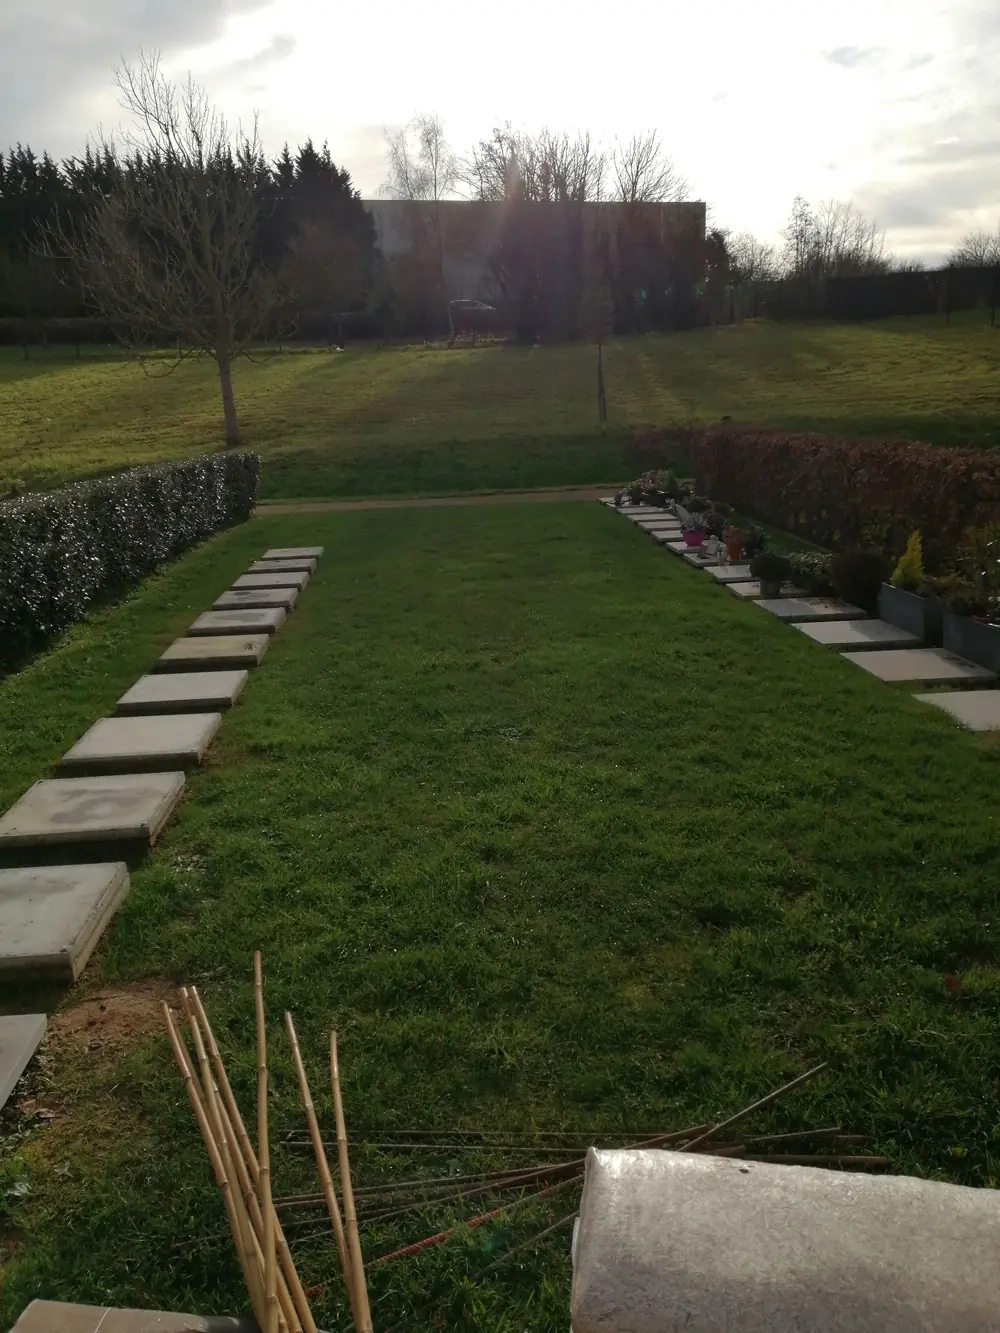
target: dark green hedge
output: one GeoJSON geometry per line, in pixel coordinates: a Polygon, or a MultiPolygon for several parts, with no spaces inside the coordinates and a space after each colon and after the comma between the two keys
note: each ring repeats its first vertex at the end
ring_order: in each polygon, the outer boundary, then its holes
{"type": "Polygon", "coordinates": [[[147,468],[138,468],[50,492],[31,494],[0,504],[0,666],[9,666],[84,615],[90,602],[137,582],[163,562],[179,555],[212,533],[250,517],[256,498],[260,471],[260,456],[243,452],[228,452],[147,468]]]}

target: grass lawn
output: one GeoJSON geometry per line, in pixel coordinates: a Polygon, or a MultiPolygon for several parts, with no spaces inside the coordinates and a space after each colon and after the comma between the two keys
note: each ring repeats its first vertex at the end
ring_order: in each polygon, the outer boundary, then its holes
{"type": "MultiPolygon", "coordinates": [[[[868,435],[906,435],[944,444],[1000,443],[1000,335],[979,312],[953,319],[900,319],[860,325],[750,323],[675,334],[614,340],[605,354],[610,421],[603,431],[596,423],[593,348],[584,345],[403,348],[265,354],[236,368],[234,385],[247,443],[266,457],[262,496],[287,498],[552,486],[615,482],[631,472],[622,447],[633,425],[733,420],[868,435]]],[[[219,446],[221,423],[217,380],[211,362],[187,363],[168,375],[162,362],[147,372],[119,358],[50,354],[25,362],[16,348],[0,351],[0,485],[16,477],[33,489],[136,463],[176,458],[219,446]]]]}
{"type": "MultiPolygon", "coordinates": [[[[340,1027],[349,1127],[667,1129],[726,1114],[826,1057],[834,1068],[757,1123],[783,1130],[843,1123],[903,1171],[992,1187],[1000,1148],[997,740],[962,733],[941,714],[884,685],[724,591],[594,504],[264,518],[213,540],[0,686],[0,809],[39,775],[253,556],[270,544],[325,543],[327,553],[310,587],[249,685],[173,826],[142,869],[105,945],[53,1020],[59,1039],[29,1089],[56,1117],[47,1125],[7,1118],[0,1168],[0,1326],[35,1297],[223,1312],[245,1307],[223,1215],[191,1115],[158,1029],[154,998],[177,979],[199,984],[246,1109],[253,1093],[250,953],[263,947],[271,1023],[275,1133],[303,1126],[279,1018],[292,1007],[319,1093],[328,1025],[340,1027]]],[[[429,1291],[447,1298],[448,1327],[516,1331],[566,1328],[569,1272],[567,1235],[473,1290],[462,1277],[488,1263],[498,1230],[482,1227],[459,1243],[372,1272],[376,1327],[441,1328],[417,1313],[429,1291]]],[[[435,1217],[364,1235],[369,1256],[435,1231],[435,1217]]],[[[312,1284],[333,1275],[332,1244],[302,1246],[302,1274],[312,1284]]],[[[277,1152],[278,1188],[285,1193],[310,1179],[301,1159],[277,1152]]],[[[336,1291],[317,1303],[322,1328],[345,1327],[336,1291]]],[[[556,1220],[571,1202],[565,1194],[536,1218],[556,1220]]],[[[40,998],[20,993],[0,1001],[26,1007],[40,998]]],[[[380,1164],[372,1155],[358,1162],[369,1180],[380,1164]]],[[[510,1222],[504,1245],[531,1232],[510,1222]]]]}

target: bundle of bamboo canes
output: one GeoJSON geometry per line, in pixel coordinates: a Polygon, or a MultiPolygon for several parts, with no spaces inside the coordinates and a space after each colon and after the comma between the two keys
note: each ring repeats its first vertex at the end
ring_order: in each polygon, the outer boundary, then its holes
{"type": "MultiPolygon", "coordinates": [[[[172,1051],[185,1085],[220,1191],[253,1312],[263,1333],[317,1333],[317,1329],[272,1199],[268,1119],[268,1069],[261,955],[254,954],[254,981],[257,1069],[257,1146],[255,1150],[238,1107],[207,1015],[195,987],[180,989],[180,1002],[190,1035],[201,1080],[195,1074],[183,1028],[165,1001],[162,1007],[172,1051]]],[[[302,1100],[357,1333],[373,1333],[353,1194],[339,1072],[336,1032],[330,1035],[331,1087],[335,1114],[343,1216],[322,1142],[292,1016],[285,1015],[302,1100]]]]}

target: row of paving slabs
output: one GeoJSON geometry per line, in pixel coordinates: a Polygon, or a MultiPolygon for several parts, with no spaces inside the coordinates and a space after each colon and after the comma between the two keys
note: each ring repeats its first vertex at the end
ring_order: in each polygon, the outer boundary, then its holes
{"type": "MultiPolygon", "coordinates": [[[[128,865],[147,852],[162,832],[183,794],[186,770],[199,765],[222,723],[223,711],[233,706],[313,573],[323,547],[269,549],[163,653],[153,668],[118,699],[113,716],[97,721],[55,766],[55,777],[37,782],[0,818],[0,879],[0,981],[73,982],[79,975],[130,888],[128,865]]],[[[45,1032],[45,1014],[0,1016],[0,1107],[6,1101],[45,1032]]]]}
{"type": "MultiPolygon", "coordinates": [[[[778,599],[763,599],[759,582],[753,580],[748,564],[719,564],[717,556],[707,556],[685,544],[679,519],[665,511],[646,506],[620,505],[617,511],[694,567],[702,569],[739,598],[747,600],[785,622],[820,645],[835,649],[846,659],[886,682],[952,687],[947,691],[919,694],[915,697],[945,710],[961,724],[973,730],[1000,730],[1000,690],[983,688],[997,683],[997,673],[938,647],[925,647],[918,636],[884,619],[872,618],[862,609],[841,600],[810,596],[801,589],[786,586],[778,599]]],[[[613,496],[601,502],[615,509],[613,496]]]]}

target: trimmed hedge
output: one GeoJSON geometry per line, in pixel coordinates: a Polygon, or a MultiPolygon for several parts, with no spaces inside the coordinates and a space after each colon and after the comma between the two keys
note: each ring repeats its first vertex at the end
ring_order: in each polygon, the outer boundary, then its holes
{"type": "Polygon", "coordinates": [[[0,666],[8,666],[80,618],[94,600],[135,583],[165,561],[177,556],[214,532],[249,518],[255,503],[261,464],[257,454],[229,451],[171,464],[133,469],[55,491],[31,494],[0,504],[0,666]]]}
{"type": "Polygon", "coordinates": [[[957,549],[965,529],[1000,519],[1000,451],[936,448],[919,442],[862,440],[732,427],[699,432],[690,443],[692,470],[697,489],[759,519],[832,549],[869,548],[899,556],[912,530],[921,530],[927,567],[935,569],[957,549]]]}

